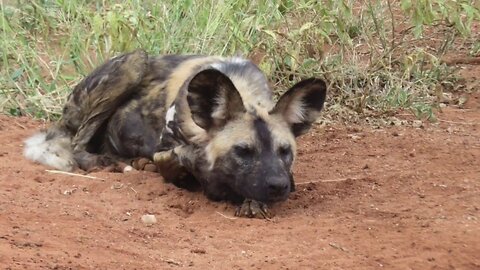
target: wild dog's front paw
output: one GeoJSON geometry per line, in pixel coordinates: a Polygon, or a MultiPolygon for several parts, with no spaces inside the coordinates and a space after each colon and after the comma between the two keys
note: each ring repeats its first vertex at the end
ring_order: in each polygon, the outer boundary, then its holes
{"type": "Polygon", "coordinates": [[[173,159],[175,159],[174,155],[172,150],[168,150],[166,151],[156,152],[153,156],[153,161],[157,164],[169,163],[172,162],[173,159]]]}
{"type": "Polygon", "coordinates": [[[245,199],[245,200],[242,205],[237,208],[234,216],[253,218],[266,219],[270,219],[272,216],[270,212],[269,212],[266,204],[261,202],[256,201],[251,199],[245,199]]]}
{"type": "Polygon", "coordinates": [[[154,162],[164,179],[168,182],[172,182],[177,179],[183,178],[188,174],[186,170],[179,162],[177,157],[172,150],[167,150],[169,151],[164,151],[155,153],[153,157],[154,162]]]}
{"type": "Polygon", "coordinates": [[[150,159],[144,158],[135,158],[131,163],[131,165],[134,169],[139,170],[147,171],[152,172],[157,172],[158,170],[157,165],[153,163],[150,159]]]}
{"type": "Polygon", "coordinates": [[[166,182],[172,183],[178,187],[193,191],[200,189],[200,184],[195,178],[185,167],[180,164],[178,157],[171,149],[167,151],[159,152],[155,153],[153,158],[158,170],[166,182]]]}

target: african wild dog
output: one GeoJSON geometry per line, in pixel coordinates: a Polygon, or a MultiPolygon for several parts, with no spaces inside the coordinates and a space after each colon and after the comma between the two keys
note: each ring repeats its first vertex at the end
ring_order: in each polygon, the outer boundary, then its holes
{"type": "Polygon", "coordinates": [[[247,216],[264,215],[266,211],[265,204],[286,200],[294,185],[291,169],[296,153],[295,137],[306,132],[319,115],[326,97],[326,85],[322,80],[313,78],[299,82],[284,94],[275,105],[265,75],[251,62],[241,58],[229,58],[202,56],[184,56],[170,55],[153,57],[140,50],[113,58],[95,70],[74,88],[64,107],[62,119],[51,127],[34,135],[26,141],[25,154],[27,158],[59,169],[68,171],[78,167],[85,170],[143,157],[153,160],[164,179],[187,189],[198,183],[209,198],[216,200],[245,201],[238,214],[247,216]]]}

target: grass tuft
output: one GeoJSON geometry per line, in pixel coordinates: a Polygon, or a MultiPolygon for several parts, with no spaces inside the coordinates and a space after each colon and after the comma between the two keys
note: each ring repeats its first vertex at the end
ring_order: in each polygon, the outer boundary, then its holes
{"type": "Polygon", "coordinates": [[[456,88],[457,80],[452,69],[442,63],[442,57],[454,50],[477,56],[480,50],[478,33],[472,33],[472,27],[480,22],[479,2],[444,0],[358,1],[340,0],[336,1],[288,0],[255,1],[237,0],[210,1],[202,0],[167,1],[109,0],[98,1],[58,0],[6,1],[0,2],[0,111],[12,115],[27,115],[51,120],[59,117],[62,104],[70,90],[84,76],[107,58],[140,47],[152,54],[212,54],[229,56],[240,53],[254,60],[266,73],[278,94],[302,78],[316,76],[326,78],[331,86],[328,116],[343,118],[347,115],[365,116],[380,115],[404,108],[410,109],[419,117],[434,119],[434,109],[442,93],[456,88]]]}

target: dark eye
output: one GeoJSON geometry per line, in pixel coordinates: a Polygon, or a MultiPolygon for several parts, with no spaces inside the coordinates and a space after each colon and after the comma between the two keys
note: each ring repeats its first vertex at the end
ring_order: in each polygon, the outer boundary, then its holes
{"type": "Polygon", "coordinates": [[[248,158],[253,156],[254,154],[254,149],[251,147],[247,145],[237,145],[235,146],[234,147],[234,151],[236,155],[242,158],[248,158]]]}
{"type": "Polygon", "coordinates": [[[292,153],[291,148],[289,145],[283,145],[278,148],[278,153],[282,158],[289,157],[291,154],[292,153]]]}

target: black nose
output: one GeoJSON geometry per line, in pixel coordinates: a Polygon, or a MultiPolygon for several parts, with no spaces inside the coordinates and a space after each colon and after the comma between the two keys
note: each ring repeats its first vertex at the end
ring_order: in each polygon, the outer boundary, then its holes
{"type": "Polygon", "coordinates": [[[273,180],[269,181],[268,181],[267,185],[269,196],[269,197],[273,198],[280,197],[284,197],[287,193],[288,195],[289,187],[289,182],[282,179],[277,179],[273,180]]]}

